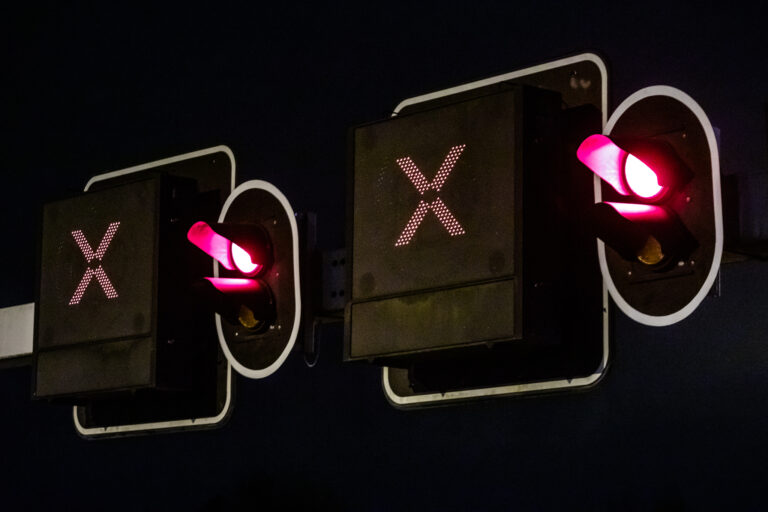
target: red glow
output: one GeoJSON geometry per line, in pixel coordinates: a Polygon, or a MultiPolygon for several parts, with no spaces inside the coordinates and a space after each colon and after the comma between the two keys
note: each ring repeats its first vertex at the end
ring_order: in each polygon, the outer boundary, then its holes
{"type": "Polygon", "coordinates": [[[621,203],[607,202],[607,204],[614,208],[619,214],[631,221],[638,220],[665,221],[669,216],[663,208],[657,206],[642,204],[621,203]]]}
{"type": "Polygon", "coordinates": [[[215,259],[228,270],[236,270],[230,254],[230,240],[218,234],[205,222],[199,221],[194,224],[189,230],[187,234],[188,240],[202,250],[207,254],[215,259]]]}
{"type": "MultiPolygon", "coordinates": [[[[466,233],[464,229],[439,197],[431,202],[431,203],[421,200],[396,242],[395,246],[408,245],[429,210],[432,210],[452,237],[466,233]]],[[[421,195],[429,190],[440,191],[466,146],[466,144],[454,146],[450,149],[432,182],[429,182],[410,157],[401,158],[396,160],[397,163],[421,195]]]]}
{"type": "Polygon", "coordinates": [[[621,176],[621,172],[627,153],[612,142],[610,138],[597,134],[589,137],[583,141],[577,150],[577,158],[602,179],[608,183],[619,193],[623,195],[629,195],[630,191],[624,185],[621,176]]]}
{"type": "MultiPolygon", "coordinates": [[[[68,304],[75,305],[79,304],[85,292],[94,276],[108,299],[113,299],[119,296],[112,284],[102,266],[100,264],[95,268],[87,268],[68,304]]],[[[81,230],[72,231],[71,233],[76,243],[80,249],[87,263],[96,260],[100,263],[106,252],[121,222],[112,222],[109,225],[96,251],[93,250],[81,230]]]]}
{"type": "Polygon", "coordinates": [[[249,274],[251,275],[257,273],[261,267],[260,263],[253,262],[251,256],[247,251],[236,244],[232,242],[231,247],[231,252],[232,260],[239,271],[245,274],[249,274]]]}
{"type": "Polygon", "coordinates": [[[658,176],[654,171],[643,162],[631,154],[628,154],[625,164],[625,176],[628,186],[635,194],[644,198],[652,198],[660,194],[663,188],[658,182],[658,176]]]}
{"type": "Polygon", "coordinates": [[[206,279],[212,283],[215,288],[222,292],[257,292],[260,288],[259,284],[254,279],[240,278],[218,278],[206,277],[206,279]]]}
{"type": "Polygon", "coordinates": [[[243,248],[215,232],[212,227],[203,221],[199,221],[190,228],[187,235],[188,240],[220,263],[228,270],[237,270],[248,275],[253,275],[263,268],[261,264],[253,261],[252,256],[243,248]]]}

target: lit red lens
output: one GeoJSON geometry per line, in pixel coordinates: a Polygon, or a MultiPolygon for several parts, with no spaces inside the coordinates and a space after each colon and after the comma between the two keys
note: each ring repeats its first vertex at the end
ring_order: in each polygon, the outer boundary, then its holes
{"type": "Polygon", "coordinates": [[[634,155],[617,146],[609,137],[597,134],[591,136],[584,140],[577,150],[577,158],[588,167],[603,180],[609,184],[619,193],[623,195],[635,195],[646,200],[656,198],[663,194],[664,188],[659,182],[659,176],[654,170],[634,155]]]}
{"type": "Polygon", "coordinates": [[[656,197],[663,191],[663,187],[658,183],[658,176],[652,169],[639,159],[632,154],[628,154],[624,166],[624,171],[626,182],[633,193],[641,197],[648,199],[656,197]]]}
{"type": "Polygon", "coordinates": [[[243,248],[217,233],[211,226],[202,221],[194,224],[189,230],[187,234],[187,239],[210,256],[217,260],[222,266],[228,270],[237,270],[248,275],[253,275],[261,269],[262,265],[253,261],[252,256],[243,248]]]}
{"type": "Polygon", "coordinates": [[[252,256],[244,249],[235,243],[231,243],[231,254],[235,267],[242,273],[250,275],[257,273],[261,267],[261,265],[252,261],[252,256]]]}

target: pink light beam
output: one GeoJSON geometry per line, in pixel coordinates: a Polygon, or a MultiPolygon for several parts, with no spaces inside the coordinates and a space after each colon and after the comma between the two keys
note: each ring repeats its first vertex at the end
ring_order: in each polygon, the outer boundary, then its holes
{"type": "Polygon", "coordinates": [[[608,183],[619,193],[623,195],[630,195],[631,191],[627,189],[624,185],[621,175],[625,160],[628,153],[617,146],[607,137],[603,135],[597,134],[589,137],[583,141],[577,150],[577,158],[602,179],[608,183]]]}
{"type": "Polygon", "coordinates": [[[215,259],[228,270],[237,270],[245,274],[251,275],[257,272],[262,266],[261,264],[252,260],[252,256],[244,249],[225,237],[218,234],[206,222],[200,221],[192,225],[187,234],[188,240],[207,254],[215,259]]]}

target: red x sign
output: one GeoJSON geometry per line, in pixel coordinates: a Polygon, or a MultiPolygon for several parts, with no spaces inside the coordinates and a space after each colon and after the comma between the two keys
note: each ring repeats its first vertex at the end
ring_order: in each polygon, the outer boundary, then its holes
{"type": "Polygon", "coordinates": [[[81,230],[72,231],[72,236],[80,249],[87,263],[97,260],[98,264],[96,268],[88,268],[85,272],[82,278],[69,302],[69,305],[78,305],[94,276],[108,299],[118,298],[118,294],[114,288],[102,266],[101,262],[121,222],[111,222],[96,251],[94,252],[81,230]]]}
{"type": "MultiPolygon", "coordinates": [[[[440,198],[437,197],[429,203],[422,198],[394,246],[401,246],[409,244],[416,231],[431,209],[452,237],[466,233],[463,228],[440,198]]],[[[428,190],[440,191],[466,146],[463,144],[452,147],[448,153],[433,180],[429,182],[410,157],[401,158],[396,160],[397,163],[413,184],[422,197],[428,190]]]]}

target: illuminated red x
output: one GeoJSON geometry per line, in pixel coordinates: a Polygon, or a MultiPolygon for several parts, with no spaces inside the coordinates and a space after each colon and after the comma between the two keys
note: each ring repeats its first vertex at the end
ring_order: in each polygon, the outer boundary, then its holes
{"type": "MultiPolygon", "coordinates": [[[[422,199],[396,242],[395,246],[408,245],[427,213],[432,210],[451,236],[463,235],[465,231],[441,199],[437,197],[431,203],[422,199]]],[[[451,148],[444,160],[432,182],[429,182],[409,156],[395,160],[413,184],[421,196],[429,190],[440,191],[466,146],[462,144],[451,148]]]]}
{"type": "Polygon", "coordinates": [[[108,299],[118,298],[117,293],[100,263],[104,256],[121,222],[111,222],[96,251],[94,252],[81,230],[72,231],[72,235],[81,251],[85,259],[89,264],[94,260],[98,260],[98,266],[95,268],[88,268],[85,272],[72,297],[69,302],[69,305],[75,305],[79,304],[92,279],[95,277],[108,299]]]}

